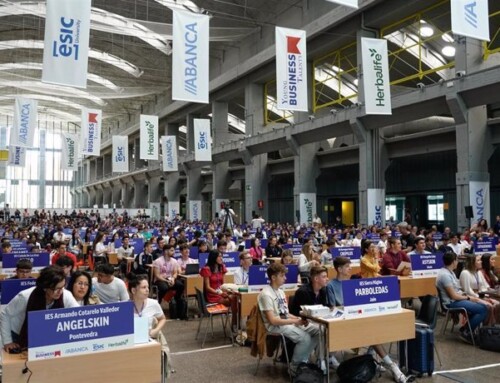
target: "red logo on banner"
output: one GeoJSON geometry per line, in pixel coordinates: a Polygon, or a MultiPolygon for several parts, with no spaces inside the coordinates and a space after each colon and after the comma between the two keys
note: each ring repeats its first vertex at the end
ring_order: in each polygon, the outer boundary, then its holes
{"type": "Polygon", "coordinates": [[[297,45],[300,41],[301,38],[299,37],[287,36],[287,52],[290,53],[297,54],[301,54],[297,45]]]}
{"type": "Polygon", "coordinates": [[[97,123],[97,122],[96,118],[98,114],[94,113],[89,113],[88,118],[88,122],[91,123],[97,123]]]}
{"type": "Polygon", "coordinates": [[[59,350],[60,351],[55,351],[54,354],[55,357],[61,356],[61,351],[59,350]]]}
{"type": "Polygon", "coordinates": [[[264,207],[264,201],[262,200],[258,200],[257,203],[257,205],[259,209],[263,209],[264,207]]]}

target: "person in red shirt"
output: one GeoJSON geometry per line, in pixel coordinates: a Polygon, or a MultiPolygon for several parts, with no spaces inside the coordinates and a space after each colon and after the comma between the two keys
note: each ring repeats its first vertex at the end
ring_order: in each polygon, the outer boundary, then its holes
{"type": "Polygon", "coordinates": [[[401,275],[406,276],[410,274],[410,269],[406,267],[398,272],[397,270],[401,262],[410,262],[408,255],[402,250],[402,246],[401,242],[398,238],[394,237],[390,237],[388,240],[389,248],[384,255],[382,260],[382,264],[381,275],[401,275]]]}
{"type": "Polygon", "coordinates": [[[65,242],[58,242],[56,246],[55,252],[51,258],[51,265],[55,265],[60,256],[64,255],[72,259],[74,263],[74,268],[72,269],[75,269],[78,261],[77,260],[76,256],[72,253],[67,251],[67,246],[65,242]]]}

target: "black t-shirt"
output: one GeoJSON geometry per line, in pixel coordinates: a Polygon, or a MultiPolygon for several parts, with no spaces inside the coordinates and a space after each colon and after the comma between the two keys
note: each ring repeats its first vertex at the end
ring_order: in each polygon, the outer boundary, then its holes
{"type": "Polygon", "coordinates": [[[408,247],[412,247],[410,248],[414,249],[415,240],[415,236],[413,234],[409,233],[405,235],[401,235],[400,239],[402,244],[402,249],[406,249],[408,247]]]}
{"type": "Polygon", "coordinates": [[[290,313],[296,316],[298,316],[301,310],[300,306],[305,305],[312,305],[321,304],[328,307],[328,302],[327,297],[326,288],[322,288],[317,296],[316,296],[312,287],[310,283],[309,284],[303,285],[297,290],[293,298],[293,301],[291,305],[289,305],[290,313]]]}

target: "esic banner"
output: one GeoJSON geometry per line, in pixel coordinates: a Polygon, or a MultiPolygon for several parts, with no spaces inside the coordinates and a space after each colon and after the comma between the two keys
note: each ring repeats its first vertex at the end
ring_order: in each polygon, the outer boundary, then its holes
{"type": "Polygon", "coordinates": [[[184,12],[173,10],[173,46],[172,69],[172,99],[176,100],[203,103],[209,103],[209,16],[205,15],[184,12]]]}
{"type": "Polygon", "coordinates": [[[78,169],[77,161],[78,145],[78,135],[66,132],[61,133],[63,137],[62,144],[62,154],[61,169],[74,171],[78,169]]]}
{"type": "Polygon", "coordinates": [[[327,0],[327,1],[341,5],[358,9],[358,0],[327,0]]]}
{"type": "Polygon", "coordinates": [[[9,146],[27,147],[32,148],[34,145],[34,136],[37,123],[37,102],[38,101],[24,98],[16,98],[15,101],[14,118],[11,130],[9,146]]]}
{"type": "Polygon", "coordinates": [[[210,120],[206,119],[193,119],[194,127],[194,134],[195,156],[195,161],[211,161],[212,159],[211,139],[210,126],[210,120]]]}
{"type": "Polygon", "coordinates": [[[281,110],[308,111],[307,67],[306,40],[306,31],[300,30],[276,27],[276,60],[277,108],[281,110]]]}
{"type": "Polygon", "coordinates": [[[180,202],[178,201],[168,201],[168,213],[167,211],[168,216],[168,220],[171,221],[175,219],[178,214],[180,214],[180,202]]]}
{"type": "Polygon", "coordinates": [[[87,76],[91,4],[91,0],[47,0],[45,28],[42,82],[85,88],[87,84],[87,76]]]}
{"type": "Polygon", "coordinates": [[[9,146],[9,155],[7,165],[9,166],[20,167],[24,167],[26,162],[26,148],[17,146],[9,146]]]}
{"type": "Polygon", "coordinates": [[[459,35],[466,36],[485,41],[490,41],[489,24],[488,0],[451,0],[451,10],[452,32],[459,35]]]}
{"type": "Polygon", "coordinates": [[[482,218],[490,222],[490,182],[469,181],[469,190],[470,204],[473,208],[474,222],[479,222],[482,218]]]}
{"type": "Polygon", "coordinates": [[[147,160],[158,160],[158,116],[140,115],[140,159],[147,160]]]}
{"type": "Polygon", "coordinates": [[[189,202],[189,220],[193,221],[197,221],[201,220],[201,200],[192,200],[190,201],[189,202]]]}
{"type": "Polygon", "coordinates": [[[312,224],[313,219],[316,212],[316,193],[299,193],[300,219],[300,224],[312,224]]]}
{"type": "Polygon", "coordinates": [[[392,115],[390,82],[388,66],[387,39],[362,38],[362,64],[364,80],[363,79],[364,95],[364,101],[367,114],[392,115]]]}
{"type": "Polygon", "coordinates": [[[101,136],[102,112],[101,110],[86,109],[82,109],[81,136],[82,150],[81,152],[83,155],[100,156],[101,136]]]}
{"type": "Polygon", "coordinates": [[[112,172],[129,172],[128,146],[128,136],[112,136],[112,172]]]}
{"type": "Polygon", "coordinates": [[[367,199],[368,221],[368,225],[373,225],[381,228],[385,226],[385,189],[367,189],[367,199]]]}
{"type": "Polygon", "coordinates": [[[178,171],[178,156],[177,149],[176,136],[162,136],[161,141],[163,160],[163,172],[169,172],[178,171]]]}

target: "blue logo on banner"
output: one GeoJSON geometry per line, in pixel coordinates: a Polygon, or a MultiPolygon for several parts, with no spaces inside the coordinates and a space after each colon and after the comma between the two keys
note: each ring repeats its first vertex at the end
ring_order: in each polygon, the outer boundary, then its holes
{"type": "Polygon", "coordinates": [[[360,279],[354,279],[342,281],[342,287],[344,303],[344,306],[355,306],[376,303],[399,301],[400,299],[400,291],[397,277],[393,276],[389,277],[374,278],[360,279]]]}
{"type": "Polygon", "coordinates": [[[336,247],[332,249],[332,255],[334,258],[340,256],[347,257],[351,259],[352,260],[360,260],[361,256],[361,248],[359,247],[336,247]]]}
{"type": "Polygon", "coordinates": [[[197,145],[198,149],[203,150],[207,150],[208,148],[208,142],[207,140],[206,133],[202,131],[200,131],[199,134],[198,144],[197,145]]]}
{"type": "Polygon", "coordinates": [[[197,64],[197,58],[198,49],[197,40],[198,28],[197,23],[185,24],[186,30],[184,34],[185,55],[186,57],[185,62],[186,66],[184,69],[184,76],[185,90],[191,94],[196,95],[198,91],[197,64]]]}
{"type": "Polygon", "coordinates": [[[438,252],[431,254],[411,254],[410,257],[411,263],[411,267],[413,272],[425,270],[434,270],[439,269],[443,267],[443,253],[438,252]]]}
{"type": "Polygon", "coordinates": [[[75,61],[79,60],[78,59],[79,48],[80,28],[81,21],[73,19],[66,19],[65,17],[61,17],[60,20],[59,39],[53,42],[53,52],[52,50],[53,57],[69,57],[73,56],[75,61]]]}
{"type": "Polygon", "coordinates": [[[8,279],[1,282],[1,304],[4,305],[8,304],[20,291],[27,289],[36,285],[36,279],[33,278],[29,279],[8,279]]]}
{"type": "Polygon", "coordinates": [[[478,18],[477,13],[476,13],[474,8],[477,6],[476,1],[472,1],[470,2],[465,4],[464,7],[465,17],[465,21],[475,29],[477,29],[478,18]]]}

